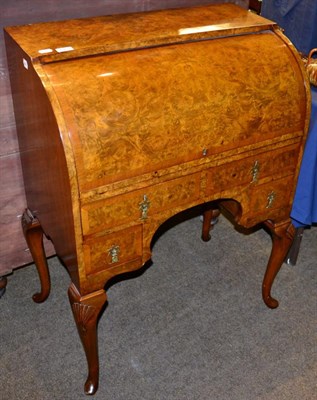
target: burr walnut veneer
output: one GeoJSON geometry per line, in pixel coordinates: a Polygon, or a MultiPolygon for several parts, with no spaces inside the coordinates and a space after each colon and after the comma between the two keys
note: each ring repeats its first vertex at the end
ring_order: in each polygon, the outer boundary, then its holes
{"type": "Polygon", "coordinates": [[[71,277],[69,296],[74,316],[87,357],[89,374],[85,385],[86,394],[94,393],[98,386],[97,318],[106,300],[105,285],[113,276],[138,269],[151,258],[151,240],[160,225],[175,214],[198,205],[204,205],[203,239],[208,240],[210,222],[215,202],[232,215],[237,223],[246,228],[263,223],[272,232],[273,246],[263,283],[263,300],[272,309],[279,304],[270,294],[272,284],[291,243],[294,232],[289,215],[309,120],[309,87],[296,51],[275,24],[232,4],[72,20],[6,28],[6,43],[28,209],[23,216],[24,233],[41,278],[42,290],[33,297],[36,302],[45,300],[50,290],[49,278],[42,242],[43,233],[53,242],[56,252],[67,268],[71,277]]]}

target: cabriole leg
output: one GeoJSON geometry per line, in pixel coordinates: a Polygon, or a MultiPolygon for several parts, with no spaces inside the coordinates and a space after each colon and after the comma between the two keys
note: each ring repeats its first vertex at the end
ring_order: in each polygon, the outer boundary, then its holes
{"type": "Polygon", "coordinates": [[[276,224],[270,221],[266,221],[265,224],[268,227],[272,234],[272,238],[273,242],[271,254],[269,260],[265,274],[262,287],[262,293],[263,299],[266,305],[270,308],[274,308],[278,307],[278,301],[271,297],[271,290],[274,280],[282,265],[292,243],[294,236],[296,230],[289,219],[287,222],[276,224]]]}
{"type": "Polygon", "coordinates": [[[48,267],[43,244],[43,231],[40,223],[37,218],[33,216],[29,210],[25,210],[22,216],[22,223],[23,233],[37,269],[40,278],[41,286],[41,291],[33,295],[33,299],[36,303],[40,303],[46,300],[50,292],[50,279],[48,267]]]}
{"type": "Polygon", "coordinates": [[[220,214],[220,210],[216,208],[214,209],[209,209],[205,211],[204,210],[203,217],[202,236],[202,240],[206,242],[210,240],[211,239],[210,232],[210,231],[216,223],[220,214]]]}
{"type": "Polygon", "coordinates": [[[86,356],[88,365],[88,376],[84,388],[86,394],[92,395],[97,391],[99,380],[99,361],[98,352],[97,329],[97,323],[98,317],[107,299],[106,293],[103,289],[85,296],[81,296],[73,283],[69,286],[68,294],[73,314],[86,356]]]}

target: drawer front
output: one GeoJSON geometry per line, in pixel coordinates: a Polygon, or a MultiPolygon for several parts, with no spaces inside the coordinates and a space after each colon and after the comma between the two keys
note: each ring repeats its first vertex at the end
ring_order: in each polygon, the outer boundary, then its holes
{"type": "Polygon", "coordinates": [[[250,184],[256,184],[269,177],[277,178],[280,176],[285,176],[290,174],[296,169],[299,147],[297,144],[288,147],[250,157],[214,168],[208,171],[207,176],[207,194],[218,193],[229,188],[250,184]]]}
{"type": "MultiPolygon", "coordinates": [[[[242,187],[238,195],[233,198],[241,204],[242,213],[238,212],[237,215],[238,216],[237,221],[239,225],[250,228],[261,222],[269,219],[276,220],[285,220],[290,217],[291,203],[291,196],[293,192],[294,184],[294,175],[290,175],[280,179],[263,184],[254,186],[250,186],[244,190],[242,187]]],[[[223,203],[224,208],[234,215],[236,215],[235,208],[232,213],[231,207],[224,203],[223,203]]]]}
{"type": "Polygon", "coordinates": [[[251,193],[250,204],[250,209],[253,214],[265,214],[266,218],[270,218],[269,211],[289,206],[291,193],[294,186],[294,176],[290,174],[290,176],[255,187],[254,188],[251,193]]]}
{"type": "Polygon", "coordinates": [[[108,199],[83,206],[82,211],[82,224],[83,234],[86,235],[135,221],[145,220],[152,215],[161,211],[184,204],[199,198],[200,194],[200,174],[194,174],[159,184],[140,190],[113,197],[108,199]]]}
{"type": "Polygon", "coordinates": [[[120,266],[139,259],[141,266],[142,258],[142,225],[138,225],[106,235],[92,238],[90,238],[84,242],[83,247],[86,270],[87,275],[92,274],[120,266]]]}

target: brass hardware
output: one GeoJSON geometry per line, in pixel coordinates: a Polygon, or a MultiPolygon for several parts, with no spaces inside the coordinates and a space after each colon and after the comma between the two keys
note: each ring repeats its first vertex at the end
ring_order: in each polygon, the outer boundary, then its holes
{"type": "Polygon", "coordinates": [[[139,208],[141,212],[140,220],[146,220],[148,217],[148,210],[150,206],[150,201],[148,199],[147,195],[143,195],[143,201],[139,203],[139,208]]]}
{"type": "Polygon", "coordinates": [[[260,169],[260,166],[258,161],[257,159],[254,163],[253,167],[251,169],[252,180],[251,183],[255,183],[258,182],[258,178],[260,169]]]}
{"type": "Polygon", "coordinates": [[[117,245],[113,245],[108,251],[109,256],[110,254],[111,259],[111,263],[117,263],[119,260],[120,247],[117,245]]]}
{"type": "Polygon", "coordinates": [[[266,208],[270,208],[272,207],[276,197],[276,193],[273,191],[272,191],[268,194],[267,199],[267,203],[266,208]]]}

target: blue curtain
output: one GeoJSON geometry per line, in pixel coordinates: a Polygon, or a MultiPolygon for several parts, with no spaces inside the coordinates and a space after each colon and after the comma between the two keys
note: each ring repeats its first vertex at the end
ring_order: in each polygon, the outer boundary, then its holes
{"type": "Polygon", "coordinates": [[[317,0],[263,0],[261,12],[262,16],[274,21],[282,28],[285,30],[285,34],[292,42],[297,49],[299,51],[307,55],[311,49],[317,47],[317,0]]]}

